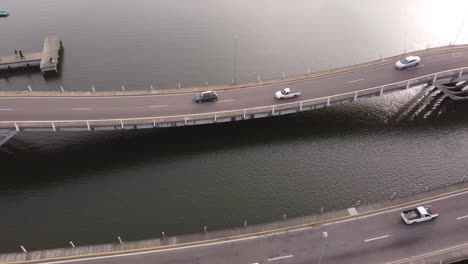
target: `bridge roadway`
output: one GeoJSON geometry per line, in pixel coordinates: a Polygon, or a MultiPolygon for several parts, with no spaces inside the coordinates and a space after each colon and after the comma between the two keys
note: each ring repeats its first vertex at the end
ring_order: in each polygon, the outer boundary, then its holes
{"type": "Polygon", "coordinates": [[[173,116],[217,112],[266,106],[335,95],[410,79],[446,70],[468,67],[468,47],[453,49],[422,55],[422,62],[420,66],[400,71],[393,68],[394,61],[381,63],[374,66],[335,74],[283,83],[260,85],[255,87],[219,90],[219,101],[214,103],[195,104],[194,99],[194,93],[187,93],[160,95],[95,97],[91,96],[79,97],[73,96],[41,97],[21,96],[0,98],[0,121],[42,121],[118,119],[173,116]],[[274,92],[286,87],[301,90],[303,94],[297,99],[284,100],[279,103],[274,97],[274,92]]]}
{"type": "MultiPolygon", "coordinates": [[[[407,263],[425,255],[439,250],[452,248],[463,244],[468,245],[468,188],[463,191],[429,199],[425,204],[431,204],[440,209],[440,217],[432,221],[413,225],[406,225],[400,217],[400,213],[404,207],[395,208],[349,219],[331,222],[324,225],[293,230],[240,238],[232,241],[225,241],[199,245],[119,255],[104,256],[74,260],[63,260],[56,262],[49,260],[42,263],[75,263],[98,264],[111,263],[116,264],[123,263],[141,263],[176,264],[188,263],[213,264],[226,263],[247,264],[260,263],[264,264],[305,263],[343,264],[352,263],[360,264],[367,263],[407,263]],[[327,232],[328,238],[323,237],[323,232],[327,232]]],[[[439,259],[448,260],[441,257],[435,261],[411,262],[412,263],[439,263],[439,259]]]]}

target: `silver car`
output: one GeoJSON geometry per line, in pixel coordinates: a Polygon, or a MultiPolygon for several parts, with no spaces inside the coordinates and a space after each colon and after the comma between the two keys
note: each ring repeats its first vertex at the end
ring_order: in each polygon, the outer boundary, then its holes
{"type": "Polygon", "coordinates": [[[394,67],[400,70],[416,66],[421,62],[421,58],[418,56],[409,56],[405,58],[396,62],[394,67]]]}

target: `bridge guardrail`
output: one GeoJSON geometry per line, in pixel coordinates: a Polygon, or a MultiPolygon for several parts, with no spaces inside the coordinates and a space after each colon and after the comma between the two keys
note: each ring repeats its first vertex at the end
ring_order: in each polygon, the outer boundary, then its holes
{"type": "Polygon", "coordinates": [[[30,121],[16,120],[18,121],[0,121],[0,128],[5,128],[14,129],[17,131],[24,129],[32,130],[36,129],[57,131],[58,130],[100,130],[100,128],[113,127],[113,129],[123,129],[134,126],[130,128],[144,128],[139,126],[151,127],[166,126],[180,126],[207,123],[225,122],[226,118],[232,120],[242,120],[261,117],[280,115],[282,111],[299,112],[316,108],[328,106],[340,102],[356,100],[361,97],[380,96],[387,92],[402,89],[406,89],[412,86],[433,81],[441,78],[461,76],[468,67],[463,67],[439,72],[401,81],[345,93],[299,101],[250,108],[184,115],[162,116],[156,116],[136,118],[103,119],[87,120],[52,120],[30,121]]]}

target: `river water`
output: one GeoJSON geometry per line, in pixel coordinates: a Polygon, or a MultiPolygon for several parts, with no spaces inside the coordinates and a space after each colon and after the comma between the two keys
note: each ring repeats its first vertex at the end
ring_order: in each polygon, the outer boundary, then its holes
{"type": "MultiPolygon", "coordinates": [[[[30,250],[66,246],[71,239],[77,245],[115,241],[118,235],[128,240],[158,237],[163,230],[167,235],[200,232],[205,225],[211,230],[242,225],[245,219],[251,224],[282,219],[283,214],[292,217],[352,206],[360,199],[361,204],[389,199],[393,194],[404,196],[457,182],[466,174],[466,158],[468,154],[468,105],[456,104],[429,89],[417,88],[347,105],[318,110],[301,114],[227,124],[151,130],[83,133],[20,133],[0,149],[0,225],[1,231],[0,252],[17,251],[22,244],[30,250]]],[[[28,84],[35,90],[59,90],[60,84],[67,90],[118,90],[123,84],[128,89],[148,89],[149,85],[165,88],[193,86],[230,83],[235,76],[236,62],[239,82],[277,78],[283,74],[294,75],[357,63],[428,47],[468,42],[468,24],[464,25],[468,10],[467,1],[390,1],[300,0],[288,1],[266,0],[247,1],[191,0],[82,1],[62,0],[5,0],[0,3],[0,9],[10,10],[10,17],[0,20],[0,55],[11,54],[15,48],[24,52],[41,51],[44,35],[59,33],[65,46],[62,73],[58,78],[45,80],[38,72],[16,75],[3,75],[0,81],[0,91],[24,90],[28,84]]]]}

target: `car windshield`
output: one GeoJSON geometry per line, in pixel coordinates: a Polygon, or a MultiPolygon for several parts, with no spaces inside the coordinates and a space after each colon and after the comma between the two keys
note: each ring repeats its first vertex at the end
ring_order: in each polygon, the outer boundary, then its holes
{"type": "Polygon", "coordinates": [[[284,95],[288,94],[288,92],[284,89],[280,91],[282,92],[281,93],[284,95]]]}
{"type": "Polygon", "coordinates": [[[404,59],[403,60],[402,58],[401,63],[406,64],[409,62],[406,58],[404,59]]]}

